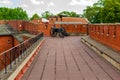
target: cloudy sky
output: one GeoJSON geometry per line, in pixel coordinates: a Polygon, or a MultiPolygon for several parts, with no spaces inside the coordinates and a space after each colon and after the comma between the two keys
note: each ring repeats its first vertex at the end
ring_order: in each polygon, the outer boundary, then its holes
{"type": "Polygon", "coordinates": [[[21,7],[25,10],[26,10],[29,16],[31,16],[35,13],[38,13],[39,15],[45,11],[49,11],[55,14],[56,14],[62,11],[74,11],[80,14],[82,14],[84,9],[87,7],[85,6],[91,5],[99,0],[0,0],[0,7],[11,7],[9,8],[21,7]]]}

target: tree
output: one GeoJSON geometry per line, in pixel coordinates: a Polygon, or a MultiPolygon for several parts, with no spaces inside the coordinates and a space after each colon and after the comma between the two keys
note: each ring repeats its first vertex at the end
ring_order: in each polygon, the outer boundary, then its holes
{"type": "Polygon", "coordinates": [[[84,11],[84,16],[92,23],[111,23],[120,22],[120,0],[100,0],[92,6],[88,6],[84,11]]]}
{"type": "Polygon", "coordinates": [[[97,7],[92,7],[88,6],[86,10],[84,10],[84,16],[92,23],[99,23],[101,18],[100,17],[100,7],[95,6],[97,7]]]}
{"type": "Polygon", "coordinates": [[[0,7],[0,20],[28,20],[28,16],[26,12],[26,10],[25,12],[22,8],[18,7],[13,9],[12,8],[0,7]]]}
{"type": "Polygon", "coordinates": [[[63,15],[69,17],[81,17],[81,14],[77,14],[77,13],[72,11],[72,12],[67,11],[63,11],[58,14],[56,15],[63,15]]]}
{"type": "Polygon", "coordinates": [[[41,17],[39,15],[35,13],[30,19],[30,20],[39,19],[41,17]]]}
{"type": "Polygon", "coordinates": [[[42,15],[42,19],[43,18],[49,19],[47,18],[54,16],[53,13],[48,12],[50,11],[46,11],[41,14],[42,15]]]}
{"type": "Polygon", "coordinates": [[[101,15],[103,4],[103,0],[99,0],[98,2],[93,4],[93,6],[87,6],[86,10],[85,8],[84,11],[84,15],[83,13],[84,17],[85,17],[92,23],[101,23],[102,21],[102,15],[101,15]]]}
{"type": "Polygon", "coordinates": [[[120,1],[118,0],[105,0],[104,5],[104,7],[102,9],[102,13],[101,13],[103,17],[103,22],[107,23],[111,23],[120,22],[120,1]]]}

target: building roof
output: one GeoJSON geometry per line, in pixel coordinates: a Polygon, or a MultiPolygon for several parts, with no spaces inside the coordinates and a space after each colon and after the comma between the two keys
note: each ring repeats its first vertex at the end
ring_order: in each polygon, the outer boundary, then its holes
{"type": "Polygon", "coordinates": [[[13,31],[10,26],[6,24],[2,24],[1,26],[0,24],[0,35],[10,35],[14,32],[13,31]]]}
{"type": "Polygon", "coordinates": [[[13,37],[17,39],[20,43],[24,41],[23,36],[26,36],[30,38],[36,36],[34,35],[33,35],[25,31],[23,32],[22,32],[18,34],[12,34],[13,37]]]}
{"type": "Polygon", "coordinates": [[[23,38],[24,35],[29,37],[33,37],[33,35],[29,34],[30,33],[23,31],[25,32],[17,33],[19,32],[8,24],[1,24],[0,27],[0,36],[11,35],[12,36],[20,42],[23,42],[24,41],[23,38]]]}
{"type": "Polygon", "coordinates": [[[55,24],[83,24],[83,22],[66,22],[60,21],[62,22],[55,22],[55,24]]]}
{"type": "Polygon", "coordinates": [[[88,22],[88,20],[84,18],[72,17],[62,17],[62,21],[65,22],[80,22],[84,24],[87,24],[88,22]]]}

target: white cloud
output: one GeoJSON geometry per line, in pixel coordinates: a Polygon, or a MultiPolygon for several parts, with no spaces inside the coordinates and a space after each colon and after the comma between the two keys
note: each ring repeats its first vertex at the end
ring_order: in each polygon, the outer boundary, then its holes
{"type": "Polygon", "coordinates": [[[0,4],[8,5],[12,5],[14,3],[12,1],[8,0],[0,0],[0,4]]]}
{"type": "Polygon", "coordinates": [[[68,4],[71,5],[75,5],[79,3],[75,0],[73,0],[68,4]]]}
{"type": "Polygon", "coordinates": [[[71,5],[82,5],[86,6],[87,5],[92,5],[94,3],[90,0],[84,0],[76,1],[78,0],[73,0],[68,4],[71,5]]]}
{"type": "Polygon", "coordinates": [[[44,4],[44,1],[40,1],[40,4],[44,4]]]}
{"type": "MultiPolygon", "coordinates": [[[[35,13],[39,14],[39,15],[45,11],[49,11],[54,14],[58,13],[62,11],[72,11],[82,14],[84,9],[86,8],[86,6],[90,5],[96,2],[97,1],[99,0],[66,0],[62,1],[58,0],[14,0],[17,1],[20,3],[16,4],[17,3],[13,2],[15,4],[10,6],[10,7],[15,5],[19,6],[18,5],[23,8],[23,9],[27,11],[28,15],[31,16],[35,13]]],[[[9,0],[9,1],[13,1],[13,0],[9,0]]],[[[1,6],[1,2],[0,4],[1,6]]]]}
{"type": "Polygon", "coordinates": [[[47,5],[50,6],[54,6],[54,4],[55,3],[51,2],[47,5]]]}
{"type": "Polygon", "coordinates": [[[32,0],[31,1],[32,3],[36,5],[44,4],[44,1],[32,0]]]}
{"type": "Polygon", "coordinates": [[[28,5],[24,4],[23,4],[19,7],[25,8],[30,7],[28,5]]]}
{"type": "Polygon", "coordinates": [[[82,0],[81,3],[81,4],[86,6],[89,5],[93,5],[94,3],[93,2],[89,0],[90,1],[86,0],[82,0]]]}

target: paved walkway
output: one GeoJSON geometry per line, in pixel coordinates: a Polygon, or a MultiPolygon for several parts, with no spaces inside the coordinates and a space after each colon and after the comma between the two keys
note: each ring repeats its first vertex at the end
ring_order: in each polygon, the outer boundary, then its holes
{"type": "Polygon", "coordinates": [[[81,37],[66,37],[62,39],[63,38],[53,38],[49,37],[51,38],[47,38],[41,50],[38,55],[35,59],[31,66],[25,74],[22,79],[23,80],[120,80],[120,73],[110,64],[100,57],[93,51],[90,49],[85,45],[81,43],[80,38],[81,37]]]}

